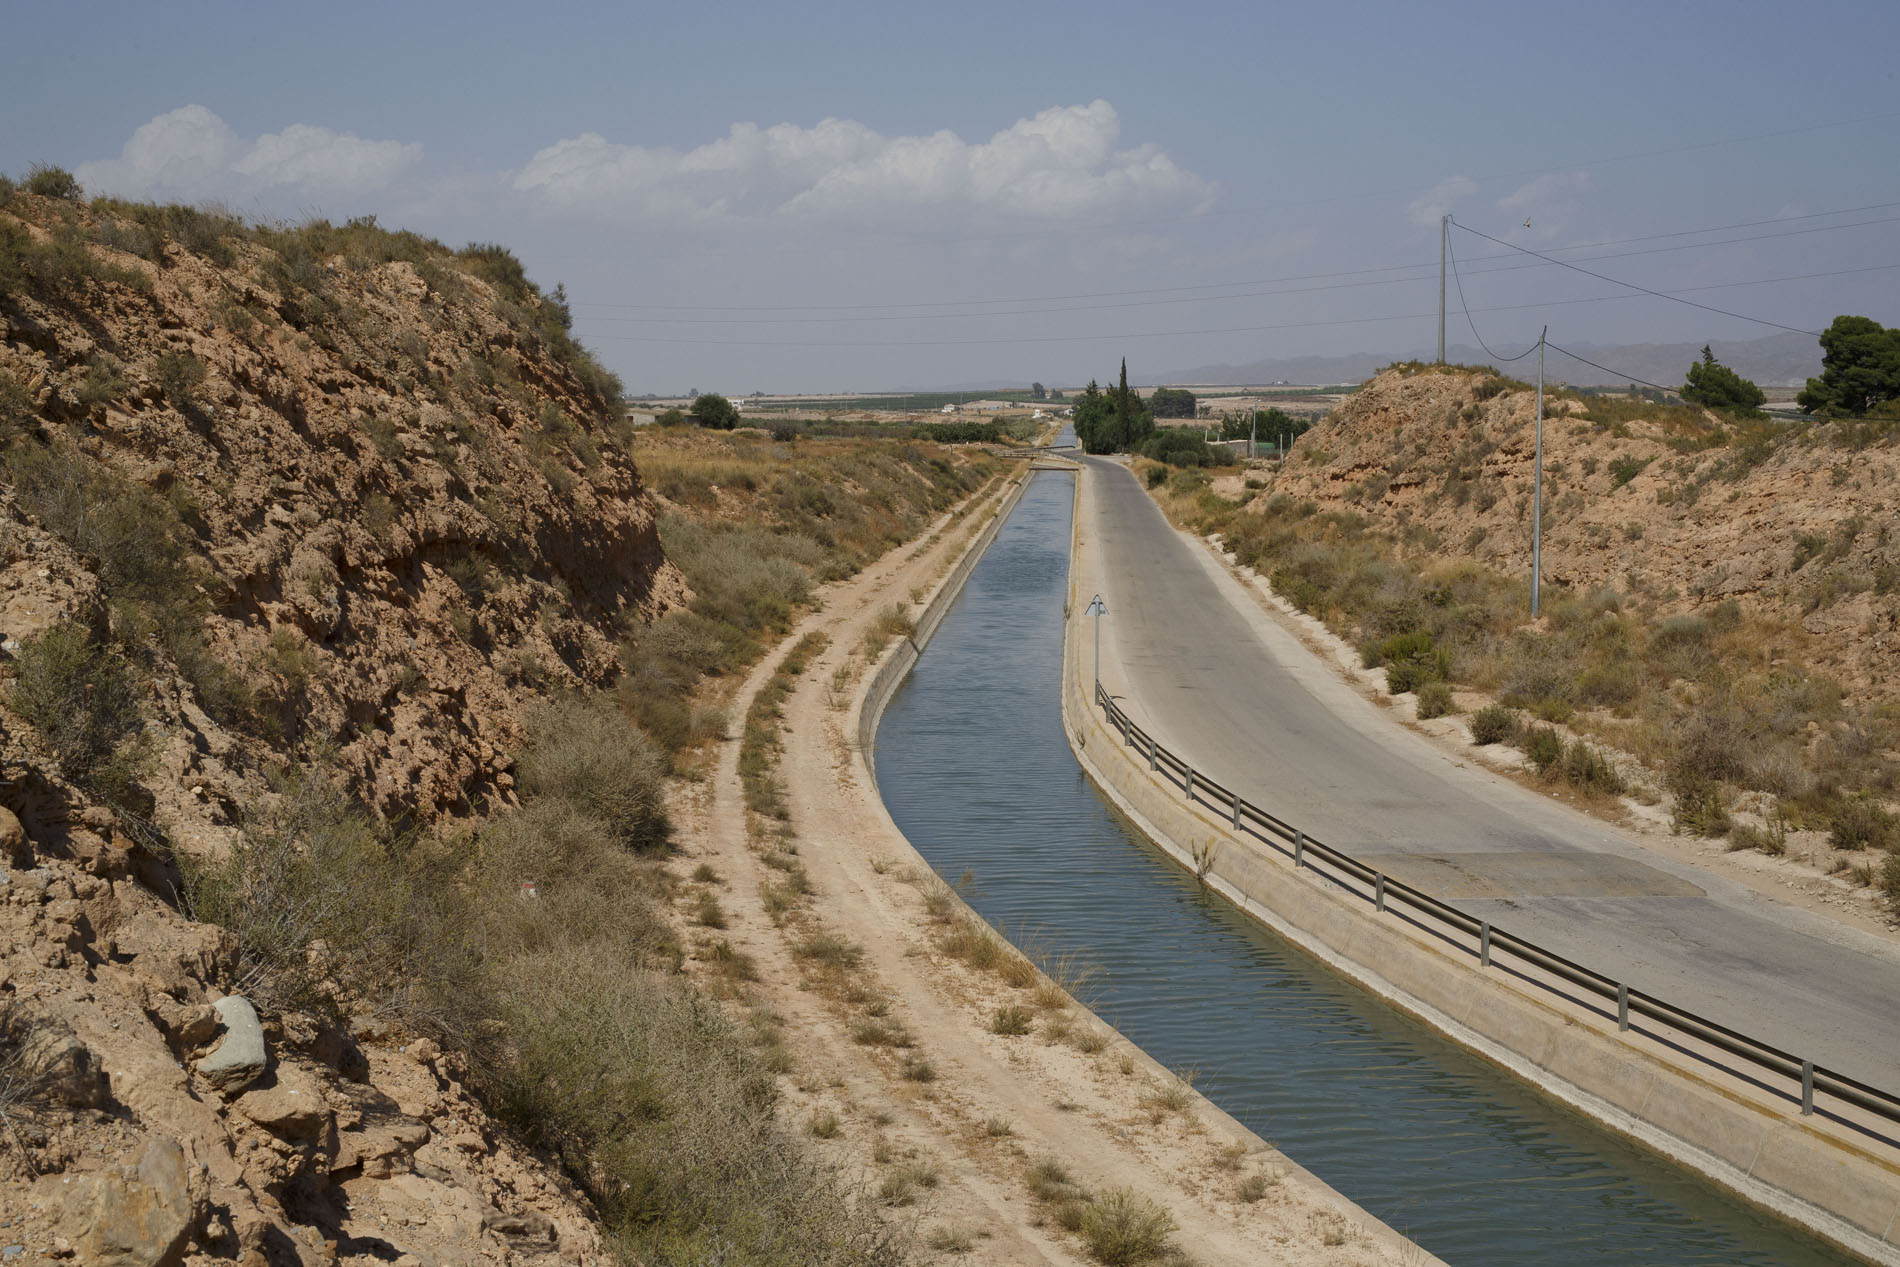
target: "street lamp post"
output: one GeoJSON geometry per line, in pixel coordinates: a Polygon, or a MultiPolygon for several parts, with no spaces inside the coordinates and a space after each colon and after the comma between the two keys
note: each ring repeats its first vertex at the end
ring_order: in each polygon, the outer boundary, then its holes
{"type": "Polygon", "coordinates": [[[1094,681],[1099,695],[1100,633],[1100,618],[1108,610],[1100,595],[1096,593],[1084,614],[1093,614],[1095,618],[1094,627],[1094,681]]]}

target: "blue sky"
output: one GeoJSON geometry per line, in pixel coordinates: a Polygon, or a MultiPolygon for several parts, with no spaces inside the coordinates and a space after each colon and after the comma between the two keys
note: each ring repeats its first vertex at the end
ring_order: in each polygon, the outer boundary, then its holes
{"type": "MultiPolygon", "coordinates": [[[[637,392],[868,389],[1014,379],[1073,384],[1129,358],[1132,375],[1305,353],[1421,351],[1434,339],[1438,213],[1517,245],[1562,253],[1616,278],[1808,330],[1850,311],[1900,325],[1900,253],[1900,195],[1900,4],[1727,3],[966,6],[330,5],[317,10],[229,4],[16,6],[0,56],[0,171],[48,160],[75,169],[95,192],[224,202],[258,216],[365,214],[446,239],[507,242],[546,286],[565,281],[586,338],[637,392]]],[[[1491,345],[1516,351],[1549,321],[1554,342],[1739,339],[1774,329],[1652,298],[1550,267],[1505,270],[1507,248],[1458,233],[1469,301],[1491,345]]],[[[1453,298],[1452,342],[1470,342],[1453,298]]]]}

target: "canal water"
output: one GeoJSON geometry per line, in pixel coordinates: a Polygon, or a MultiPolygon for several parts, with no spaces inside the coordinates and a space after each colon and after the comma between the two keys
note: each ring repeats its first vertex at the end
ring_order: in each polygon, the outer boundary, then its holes
{"type": "Polygon", "coordinates": [[[1198,1070],[1197,1089],[1345,1195],[1456,1267],[1838,1264],[1853,1261],[1728,1197],[1542,1098],[1340,978],[1207,892],[1117,816],[1081,774],[1060,726],[1059,685],[1074,476],[1041,472],[1029,488],[881,720],[875,756],[881,791],[898,825],[943,877],[974,873],[969,901],[1015,939],[1095,967],[1087,999],[1109,1022],[1169,1068],[1198,1070]]]}

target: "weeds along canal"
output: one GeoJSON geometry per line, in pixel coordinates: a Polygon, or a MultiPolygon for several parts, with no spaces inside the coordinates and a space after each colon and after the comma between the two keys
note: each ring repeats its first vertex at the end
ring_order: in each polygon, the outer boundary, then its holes
{"type": "Polygon", "coordinates": [[[1852,1261],[1549,1102],[1337,976],[1204,890],[1117,816],[1081,774],[1062,732],[1059,694],[1074,475],[1042,472],[1033,481],[881,720],[875,753],[880,789],[897,824],[943,877],[974,873],[970,903],[1014,939],[1095,967],[1086,1001],[1129,1038],[1171,1069],[1200,1071],[1196,1086],[1216,1103],[1361,1206],[1456,1266],[1835,1264],[1852,1261]]]}

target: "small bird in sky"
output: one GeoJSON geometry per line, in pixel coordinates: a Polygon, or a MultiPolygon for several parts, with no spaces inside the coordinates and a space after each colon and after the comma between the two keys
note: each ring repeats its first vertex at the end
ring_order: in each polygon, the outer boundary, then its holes
{"type": "Polygon", "coordinates": [[[1528,217],[1523,223],[1523,227],[1527,229],[1531,227],[1532,220],[1528,217]]]}

